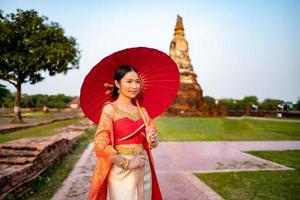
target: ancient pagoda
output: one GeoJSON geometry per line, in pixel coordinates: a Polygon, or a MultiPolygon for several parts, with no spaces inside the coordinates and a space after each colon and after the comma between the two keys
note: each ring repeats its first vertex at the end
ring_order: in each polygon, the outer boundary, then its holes
{"type": "Polygon", "coordinates": [[[188,116],[202,115],[201,109],[203,100],[202,92],[203,92],[197,80],[197,76],[194,71],[193,68],[189,54],[188,42],[185,38],[184,29],[182,19],[178,14],[175,28],[174,37],[170,44],[170,49],[169,54],[171,58],[175,61],[179,69],[180,75],[180,87],[177,96],[172,105],[168,108],[167,113],[172,113],[177,115],[188,116]]]}

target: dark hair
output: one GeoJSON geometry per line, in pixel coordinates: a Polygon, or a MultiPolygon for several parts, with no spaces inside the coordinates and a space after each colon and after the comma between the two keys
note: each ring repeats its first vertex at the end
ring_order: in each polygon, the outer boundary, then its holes
{"type": "MultiPolygon", "coordinates": [[[[117,80],[119,83],[121,79],[129,72],[133,71],[137,73],[138,75],[138,71],[134,68],[131,66],[127,65],[123,65],[119,67],[116,71],[114,75],[114,80],[117,80]]],[[[113,99],[119,96],[118,89],[114,83],[112,94],[112,99],[113,99]]]]}

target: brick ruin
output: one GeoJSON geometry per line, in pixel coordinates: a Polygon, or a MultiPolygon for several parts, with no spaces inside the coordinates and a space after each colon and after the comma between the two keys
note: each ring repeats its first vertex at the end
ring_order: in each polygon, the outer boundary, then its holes
{"type": "Polygon", "coordinates": [[[201,111],[201,107],[203,103],[203,92],[201,87],[197,81],[197,76],[193,68],[189,54],[189,49],[187,40],[185,38],[184,29],[182,19],[178,14],[175,28],[174,37],[170,44],[170,49],[169,53],[170,57],[174,60],[177,65],[179,69],[180,75],[180,87],[178,92],[176,98],[170,107],[168,108],[167,113],[183,116],[200,116],[204,114],[201,111]]]}
{"type": "Polygon", "coordinates": [[[5,199],[9,193],[18,196],[30,188],[30,184],[55,161],[66,155],[76,142],[79,137],[84,134],[91,124],[86,121],[82,121],[79,123],[54,130],[58,134],[46,137],[38,137],[24,138],[7,142],[0,145],[0,200],[5,199]]]}

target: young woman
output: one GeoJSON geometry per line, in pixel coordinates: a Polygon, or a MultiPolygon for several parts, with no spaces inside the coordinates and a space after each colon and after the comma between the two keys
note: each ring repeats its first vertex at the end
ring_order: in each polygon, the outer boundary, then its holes
{"type": "Polygon", "coordinates": [[[94,147],[97,158],[97,161],[93,175],[91,179],[91,185],[89,195],[89,200],[105,200],[108,192],[111,200],[158,200],[162,199],[161,194],[154,169],[152,155],[150,150],[158,146],[157,129],[155,125],[143,106],[141,109],[149,126],[146,127],[138,109],[134,102],[141,89],[140,79],[137,70],[130,66],[121,66],[116,71],[114,77],[115,84],[113,88],[112,97],[113,101],[104,104],[99,123],[95,136],[94,143],[94,147]]]}

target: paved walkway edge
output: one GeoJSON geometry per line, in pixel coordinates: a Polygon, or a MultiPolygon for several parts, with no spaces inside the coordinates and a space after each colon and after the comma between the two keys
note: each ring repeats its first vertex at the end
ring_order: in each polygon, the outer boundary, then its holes
{"type": "MultiPolygon", "coordinates": [[[[260,160],[264,162],[269,163],[276,166],[280,167],[282,169],[274,169],[277,170],[294,170],[294,169],[284,165],[276,163],[272,161],[265,159],[262,158],[248,153],[242,152],[240,153],[242,153],[249,157],[256,158],[254,159],[260,160]]],[[[271,170],[267,168],[266,168],[266,170],[271,170]]]]}
{"type": "Polygon", "coordinates": [[[223,200],[223,198],[217,193],[213,190],[207,185],[199,179],[194,175],[190,173],[186,173],[186,178],[199,189],[199,192],[203,192],[210,200],[223,200]]]}
{"type": "Polygon", "coordinates": [[[86,165],[87,160],[89,157],[89,156],[93,150],[93,143],[90,143],[80,158],[75,165],[73,169],[69,175],[64,181],[62,185],[52,198],[52,200],[64,200],[67,195],[69,191],[72,186],[74,178],[78,176],[80,173],[81,168],[85,165],[86,165]]]}

